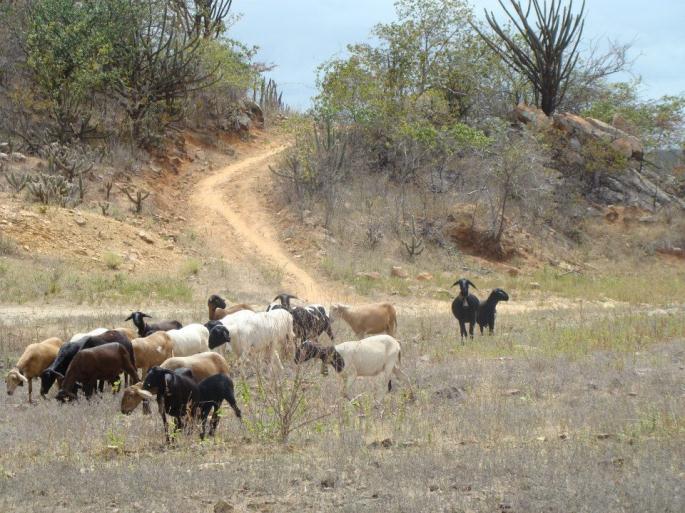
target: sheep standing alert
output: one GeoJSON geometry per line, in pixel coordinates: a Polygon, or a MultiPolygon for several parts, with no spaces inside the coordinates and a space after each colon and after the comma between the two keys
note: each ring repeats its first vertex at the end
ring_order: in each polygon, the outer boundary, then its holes
{"type": "Polygon", "coordinates": [[[469,279],[461,278],[455,282],[452,286],[459,285],[460,292],[453,301],[451,307],[453,315],[458,321],[460,328],[460,333],[462,344],[467,336],[473,337],[476,322],[476,318],[480,302],[478,298],[474,295],[469,293],[469,286],[477,287],[469,279]],[[467,333],[466,324],[469,324],[469,329],[467,333]]]}
{"type": "Polygon", "coordinates": [[[174,320],[168,321],[161,321],[151,324],[146,323],[145,318],[151,318],[151,316],[145,313],[138,311],[132,313],[124,320],[126,321],[131,320],[138,330],[139,337],[144,337],[156,331],[165,331],[182,328],[182,324],[178,321],[174,320]]]}
{"type": "Polygon", "coordinates": [[[476,320],[480,328],[481,336],[483,333],[484,327],[488,326],[491,336],[494,332],[497,303],[501,301],[508,301],[509,297],[507,293],[500,288],[496,288],[491,292],[486,301],[480,304],[477,312],[477,316],[476,320]]]}
{"type": "Polygon", "coordinates": [[[226,301],[221,297],[217,295],[211,295],[208,300],[208,307],[209,321],[214,321],[219,320],[229,315],[243,310],[252,311],[252,306],[245,304],[236,304],[228,308],[226,301]]]}

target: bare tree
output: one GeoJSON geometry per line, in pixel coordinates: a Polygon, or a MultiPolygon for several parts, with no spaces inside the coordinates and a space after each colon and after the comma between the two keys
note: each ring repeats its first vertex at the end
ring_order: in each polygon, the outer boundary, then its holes
{"type": "Polygon", "coordinates": [[[578,49],[584,26],[584,0],[578,14],[573,15],[573,0],[564,7],[562,0],[553,0],[541,6],[539,0],[529,0],[527,8],[523,8],[520,0],[510,0],[513,12],[505,7],[503,0],[497,0],[515,28],[516,35],[511,34],[497,22],[493,12],[486,12],[486,20],[496,35],[496,39],[487,35],[474,25],[475,29],[492,50],[496,52],[507,64],[525,76],[534,88],[536,102],[547,115],[551,115],[564,97],[571,77],[580,57],[578,49]],[[534,27],[529,20],[532,8],[535,13],[534,27]]]}

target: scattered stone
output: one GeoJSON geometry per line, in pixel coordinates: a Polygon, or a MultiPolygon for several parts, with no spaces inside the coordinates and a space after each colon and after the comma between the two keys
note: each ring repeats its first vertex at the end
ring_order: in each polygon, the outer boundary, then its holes
{"type": "Polygon", "coordinates": [[[82,226],[86,225],[87,222],[86,219],[80,216],[78,216],[74,220],[77,225],[82,226]]]}
{"type": "Polygon", "coordinates": [[[568,434],[566,433],[562,433],[558,435],[558,437],[560,440],[564,440],[568,439],[568,434]]]}
{"type": "Polygon", "coordinates": [[[515,277],[519,275],[520,274],[520,270],[517,268],[511,267],[507,269],[507,272],[510,276],[515,277]]]}
{"type": "Polygon", "coordinates": [[[375,449],[382,448],[386,449],[391,448],[394,444],[393,440],[389,438],[387,438],[380,441],[375,441],[369,444],[368,447],[369,448],[375,449]]]}
{"type": "Polygon", "coordinates": [[[365,278],[374,281],[380,280],[382,278],[381,277],[380,273],[376,272],[357,272],[355,277],[361,278],[365,278]]]}
{"type": "Polygon", "coordinates": [[[521,394],[521,390],[519,389],[509,389],[505,391],[503,395],[510,396],[516,396],[521,394]]]}
{"type": "Polygon", "coordinates": [[[599,433],[595,435],[598,440],[605,440],[611,438],[613,435],[609,433],[599,433]]]}
{"type": "Polygon", "coordinates": [[[138,236],[144,241],[149,244],[154,244],[154,239],[148,234],[144,231],[143,232],[142,230],[138,232],[138,236]]]}
{"type": "Polygon", "coordinates": [[[214,513],[232,513],[235,509],[233,505],[223,500],[217,501],[214,505],[213,509],[214,513]]]}
{"type": "Polygon", "coordinates": [[[326,475],[321,479],[320,484],[322,489],[331,489],[335,487],[337,480],[337,474],[335,470],[331,469],[326,471],[326,475]]]}
{"type": "Polygon", "coordinates": [[[429,486],[429,491],[434,492],[439,490],[439,486],[436,484],[432,484],[430,485],[429,486]]]}
{"type": "Polygon", "coordinates": [[[531,289],[536,290],[542,289],[540,283],[536,282],[532,282],[529,284],[531,289]]]}
{"type": "Polygon", "coordinates": [[[13,152],[10,156],[12,160],[16,161],[17,162],[22,162],[26,160],[27,158],[24,154],[17,152],[13,152]]]}
{"type": "Polygon", "coordinates": [[[173,243],[170,242],[166,244],[165,249],[168,250],[173,250],[175,247],[173,243]]]}
{"type": "Polygon", "coordinates": [[[408,277],[408,273],[403,269],[399,266],[393,266],[391,269],[390,275],[394,277],[403,278],[403,279],[408,277]]]}
{"type": "Polygon", "coordinates": [[[9,155],[7,153],[1,152],[0,153],[0,160],[5,161],[9,160],[9,155]]]}
{"type": "Polygon", "coordinates": [[[416,276],[416,280],[419,281],[431,281],[433,280],[433,276],[431,273],[425,272],[421,272],[416,276]]]}

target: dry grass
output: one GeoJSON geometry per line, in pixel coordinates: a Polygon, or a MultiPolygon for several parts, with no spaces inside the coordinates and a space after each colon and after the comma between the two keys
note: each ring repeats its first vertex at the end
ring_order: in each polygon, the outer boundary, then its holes
{"type": "MultiPolygon", "coordinates": [[[[53,399],[28,407],[24,390],[9,398],[0,385],[1,409],[12,414],[0,416],[0,439],[4,441],[0,462],[0,510],[5,511],[133,511],[210,512],[215,501],[225,500],[239,511],[413,511],[533,512],[537,511],[620,512],[680,511],[683,495],[682,462],[685,458],[685,406],[682,401],[684,360],[682,311],[625,310],[533,311],[524,316],[500,314],[497,335],[457,344],[455,322],[446,315],[417,316],[399,311],[404,367],[413,382],[413,394],[400,382],[379,408],[371,400],[372,383],[360,378],[354,390],[361,395],[352,403],[340,400],[335,373],[322,377],[317,363],[310,362],[304,369],[306,419],[320,418],[293,432],[287,445],[277,443],[277,417],[251,369],[235,370],[238,400],[246,421],[242,425],[227,411],[215,439],[200,443],[197,434],[178,436],[176,447],[164,448],[160,417],[144,417],[139,410],[129,417],[118,414],[118,399],[107,394],[93,401],[59,406],[53,399]]],[[[66,334],[85,327],[118,322],[116,315],[93,317],[67,318],[41,323],[33,319],[0,326],[0,355],[7,366],[27,343],[53,333],[66,334]]],[[[199,308],[179,314],[185,322],[205,312],[199,308]]],[[[335,325],[339,340],[350,336],[345,326],[335,325]]],[[[294,376],[293,363],[287,363],[286,376],[294,376]]]]}

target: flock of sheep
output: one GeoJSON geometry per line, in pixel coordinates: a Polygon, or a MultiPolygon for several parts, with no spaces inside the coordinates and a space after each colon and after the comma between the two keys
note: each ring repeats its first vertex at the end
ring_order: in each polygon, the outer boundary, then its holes
{"type": "MultiPolygon", "coordinates": [[[[408,380],[400,368],[401,346],[396,339],[397,319],[395,308],[387,302],[353,307],[341,304],[332,305],[329,313],[323,305],[291,306],[292,294],[279,294],[265,311],[257,312],[248,304],[228,305],[219,295],[212,295],[208,301],[209,320],[206,324],[195,323],[184,326],[176,320],[147,323],[148,314],[137,311],[127,317],[136,328],[98,328],[86,333],[77,333],[66,343],[55,337],[27,346],[17,363],[6,376],[7,392],[11,396],[18,386],[28,385],[28,400],[32,402],[32,380],[40,377],[40,394],[44,398],[56,381],[59,388],[56,397],[60,401],[75,400],[80,390],[88,399],[107,382],[114,386],[123,372],[125,388],[121,402],[121,413],[130,414],[142,403],[144,412],[149,413],[149,400],[156,398],[168,443],[167,414],[175,418],[175,428],[181,429],[186,416],[200,420],[202,427],[200,436],[204,439],[208,417],[211,412],[210,437],[215,431],[220,417],[218,411],[225,399],[240,419],[241,412],[235,400],[233,383],[228,374],[229,368],[225,357],[228,350],[239,360],[261,353],[276,367],[284,369],[279,354],[295,346],[294,359],[297,365],[311,359],[321,359],[321,374],[326,374],[329,363],[343,380],[343,395],[347,398],[357,376],[383,376],[380,389],[381,397],[392,388],[391,376],[408,380]],[[331,324],[336,319],[344,319],[359,340],[324,346],[317,340],[324,332],[334,342],[331,324]]],[[[466,336],[465,324],[470,323],[471,337],[476,322],[493,330],[496,303],[508,299],[506,292],[496,288],[483,305],[468,290],[470,280],[461,279],[454,284],[460,286],[460,293],[452,304],[452,310],[460,325],[462,338],[466,336]]]]}

